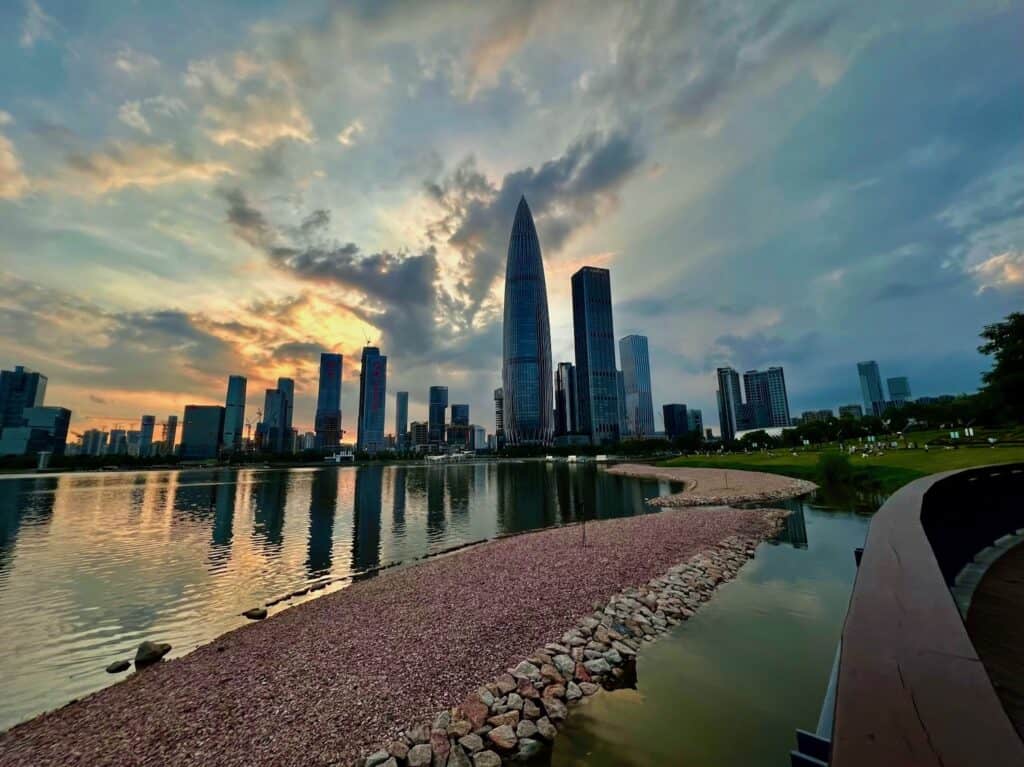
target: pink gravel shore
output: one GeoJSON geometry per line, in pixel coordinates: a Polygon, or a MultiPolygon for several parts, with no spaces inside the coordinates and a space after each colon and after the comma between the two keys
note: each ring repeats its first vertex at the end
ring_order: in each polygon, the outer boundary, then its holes
{"type": "Polygon", "coordinates": [[[580,526],[557,528],[481,544],[450,556],[391,571],[233,631],[186,656],[134,674],[125,681],[0,734],[0,765],[347,765],[408,726],[462,701],[466,694],[569,629],[598,602],[624,587],[643,583],[689,557],[733,535],[763,538],[771,531],[770,515],[760,510],[709,508],[698,514],[675,511],[586,524],[586,548],[582,548],[580,526]]]}
{"type": "Polygon", "coordinates": [[[630,477],[654,479],[684,483],[686,488],[681,492],[657,497],[650,500],[650,505],[665,507],[679,506],[727,505],[756,502],[771,502],[803,495],[816,489],[817,485],[808,481],[770,473],[711,468],[679,467],[663,467],[641,464],[619,464],[609,468],[607,473],[630,477]]]}

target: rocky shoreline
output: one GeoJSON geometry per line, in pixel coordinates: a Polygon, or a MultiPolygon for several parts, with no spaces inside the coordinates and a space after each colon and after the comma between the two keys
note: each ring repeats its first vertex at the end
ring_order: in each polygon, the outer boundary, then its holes
{"type": "Polygon", "coordinates": [[[687,467],[663,467],[640,464],[618,464],[607,469],[608,473],[616,475],[681,483],[685,486],[683,491],[650,499],[647,504],[659,507],[728,506],[744,503],[770,503],[800,496],[816,490],[818,486],[812,482],[781,475],[737,470],[687,467]]]}
{"type": "Polygon", "coordinates": [[[603,604],[595,602],[593,610],[556,641],[550,641],[504,673],[470,693],[459,705],[438,712],[431,721],[420,721],[406,728],[399,736],[354,763],[356,767],[498,767],[504,763],[528,761],[550,745],[572,708],[604,689],[615,689],[635,671],[636,656],[645,642],[652,642],[672,627],[692,616],[720,584],[730,581],[753,555],[757,544],[781,528],[788,513],[782,510],[766,511],[769,527],[766,536],[732,536],[641,586],[622,589],[603,604]]]}

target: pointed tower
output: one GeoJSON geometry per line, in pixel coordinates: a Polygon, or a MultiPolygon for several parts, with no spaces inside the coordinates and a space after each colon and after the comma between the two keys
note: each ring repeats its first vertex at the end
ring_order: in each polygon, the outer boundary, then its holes
{"type": "Polygon", "coordinates": [[[545,278],[541,250],[532,215],[526,200],[522,197],[517,208],[508,249],[505,284],[503,338],[504,429],[507,443],[511,445],[546,445],[551,443],[553,434],[553,396],[550,330],[545,278]]]}

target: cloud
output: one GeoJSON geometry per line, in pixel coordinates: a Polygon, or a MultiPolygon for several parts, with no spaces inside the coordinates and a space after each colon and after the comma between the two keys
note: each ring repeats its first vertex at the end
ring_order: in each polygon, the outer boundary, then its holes
{"type": "Polygon", "coordinates": [[[108,400],[102,397],[98,396],[94,394],[89,394],[89,400],[97,404],[107,404],[108,400]]]}
{"type": "Polygon", "coordinates": [[[990,289],[1014,289],[1019,290],[1024,287],[1024,251],[1017,250],[1005,252],[991,257],[970,268],[970,272],[979,284],[978,293],[990,289]]]}
{"type": "MultiPolygon", "coordinates": [[[[29,180],[22,169],[21,163],[13,143],[4,135],[0,132],[0,199],[17,199],[27,192],[30,186],[29,180]]],[[[0,110],[0,127],[9,124],[13,121],[8,113],[0,110]]]]}
{"type": "Polygon", "coordinates": [[[152,127],[145,113],[149,112],[161,117],[175,117],[187,111],[187,107],[180,99],[161,95],[142,100],[128,101],[122,104],[118,112],[119,120],[129,126],[147,135],[152,134],[152,127]]]}
{"type": "Polygon", "coordinates": [[[361,135],[365,130],[364,126],[359,120],[355,120],[338,133],[337,137],[337,141],[345,147],[349,147],[353,145],[357,136],[361,135]]]}
{"type": "Polygon", "coordinates": [[[65,176],[57,183],[66,190],[76,194],[86,193],[100,195],[130,187],[148,189],[180,182],[208,182],[234,172],[229,166],[221,162],[201,160],[169,144],[144,144],[132,142],[112,142],[102,149],[89,153],[73,153],[67,157],[65,176]]]}
{"type": "Polygon", "coordinates": [[[465,57],[466,73],[466,95],[470,100],[483,88],[494,86],[507,63],[525,44],[545,4],[542,0],[529,0],[508,5],[509,10],[492,23],[481,38],[476,42],[465,57]]]}
{"type": "Polygon", "coordinates": [[[23,20],[20,39],[20,43],[23,48],[32,48],[38,40],[52,40],[55,20],[47,14],[36,0],[25,0],[25,16],[23,20]]]}
{"type": "Polygon", "coordinates": [[[124,44],[118,50],[114,56],[113,63],[117,70],[132,77],[147,74],[159,69],[161,63],[154,56],[134,49],[124,44]]]}
{"type": "Polygon", "coordinates": [[[118,114],[119,120],[127,125],[148,135],[151,134],[151,128],[148,121],[141,113],[141,101],[129,101],[121,105],[118,114]]]}

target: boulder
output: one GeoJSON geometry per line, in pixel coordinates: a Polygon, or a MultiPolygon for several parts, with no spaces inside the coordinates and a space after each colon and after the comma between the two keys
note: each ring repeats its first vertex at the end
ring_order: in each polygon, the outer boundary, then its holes
{"type": "Polygon", "coordinates": [[[483,725],[490,713],[489,706],[483,702],[476,693],[471,693],[463,702],[459,707],[459,712],[462,718],[466,719],[472,724],[472,729],[476,729],[483,725]]]}
{"type": "Polygon", "coordinates": [[[424,744],[429,741],[430,731],[426,724],[420,724],[410,730],[408,736],[413,744],[424,744]]]}
{"type": "Polygon", "coordinates": [[[554,684],[545,688],[541,699],[546,700],[550,698],[560,698],[565,696],[566,692],[565,686],[561,684],[554,684]]]}
{"type": "Polygon", "coordinates": [[[541,751],[542,747],[541,743],[535,740],[527,738],[519,740],[516,758],[521,761],[525,761],[529,760],[535,756],[541,751]]]}
{"type": "Polygon", "coordinates": [[[458,739],[460,746],[470,753],[474,753],[482,750],[484,745],[483,740],[480,736],[474,733],[471,733],[458,739]]]}
{"type": "Polygon", "coordinates": [[[517,742],[517,738],[515,732],[512,727],[506,724],[495,728],[487,734],[488,739],[500,748],[507,750],[514,748],[517,742]]]}
{"type": "Polygon", "coordinates": [[[106,668],[106,672],[112,674],[121,673],[127,670],[131,667],[131,662],[127,660],[120,660],[109,664],[106,668]]]}
{"type": "Polygon", "coordinates": [[[538,718],[541,714],[539,706],[534,702],[530,700],[525,700],[523,704],[522,713],[523,717],[534,719],[538,718]]]}
{"type": "Polygon", "coordinates": [[[511,674],[505,673],[498,677],[495,683],[502,695],[505,695],[516,689],[517,683],[515,679],[511,674]]]}
{"type": "Polygon", "coordinates": [[[140,644],[137,650],[134,661],[137,668],[142,668],[158,662],[171,650],[171,645],[166,643],[158,643],[147,640],[140,644]]]}
{"type": "Polygon", "coordinates": [[[471,762],[465,751],[460,746],[456,744],[451,749],[447,762],[446,767],[471,767],[471,762]]]}
{"type": "Polygon", "coordinates": [[[472,725],[468,720],[462,719],[457,719],[450,724],[447,728],[447,734],[458,738],[466,735],[472,731],[472,725]]]}
{"type": "Polygon", "coordinates": [[[559,654],[554,657],[553,660],[554,665],[562,676],[567,679],[572,678],[575,668],[575,663],[571,657],[567,654],[559,654]]]}
{"type": "Polygon", "coordinates": [[[535,723],[529,720],[524,720],[519,722],[516,728],[516,734],[518,738],[531,738],[538,733],[538,729],[535,723]]]}
{"type": "Polygon", "coordinates": [[[392,756],[385,750],[381,750],[368,756],[365,761],[364,767],[376,767],[387,761],[392,756]]]}
{"type": "Polygon", "coordinates": [[[557,730],[555,726],[546,716],[537,721],[536,725],[539,733],[545,740],[553,740],[557,734],[557,730]]]}
{"type": "Polygon", "coordinates": [[[493,716],[488,719],[488,723],[497,728],[506,725],[515,726],[520,720],[520,715],[519,711],[513,710],[505,713],[493,716]]]}
{"type": "Polygon", "coordinates": [[[434,764],[444,765],[449,755],[451,748],[451,744],[445,731],[432,731],[430,738],[430,744],[434,757],[434,764]]]}
{"type": "Polygon", "coordinates": [[[580,690],[587,696],[593,695],[601,689],[599,685],[589,682],[581,682],[579,685],[580,690]]]}
{"type": "Polygon", "coordinates": [[[522,697],[516,693],[513,692],[508,695],[507,704],[508,709],[519,710],[523,708],[524,701],[522,697]]]}
{"type": "Polygon", "coordinates": [[[598,676],[609,673],[611,671],[611,667],[606,659],[602,657],[586,661],[583,664],[587,671],[592,675],[598,675],[598,676]]]}
{"type": "Polygon", "coordinates": [[[564,702],[557,698],[552,697],[544,699],[544,706],[548,716],[551,719],[560,720],[565,718],[567,714],[567,708],[564,702]]]}
{"type": "Polygon", "coordinates": [[[569,683],[566,689],[566,697],[569,701],[580,699],[583,695],[581,688],[574,682],[569,682],[569,683]]]}
{"type": "Polygon", "coordinates": [[[474,755],[473,760],[474,767],[501,767],[501,759],[499,755],[493,751],[487,750],[474,755]]]}
{"type": "Polygon", "coordinates": [[[540,698],[540,694],[535,685],[527,679],[521,679],[517,686],[517,693],[523,698],[536,700],[540,698]]]}
{"type": "Polygon", "coordinates": [[[539,681],[541,677],[540,669],[534,664],[524,660],[517,665],[510,673],[519,680],[526,679],[532,681],[539,681]]]}
{"type": "Polygon", "coordinates": [[[261,607],[251,608],[241,614],[248,619],[253,620],[261,620],[267,618],[267,609],[261,607]]]}
{"type": "Polygon", "coordinates": [[[399,740],[397,740],[390,743],[387,748],[389,754],[399,760],[404,760],[407,758],[409,751],[409,746],[399,740]]]}
{"type": "Polygon", "coordinates": [[[430,745],[421,743],[414,746],[409,750],[407,758],[409,767],[428,767],[432,761],[433,753],[430,745]]]}

